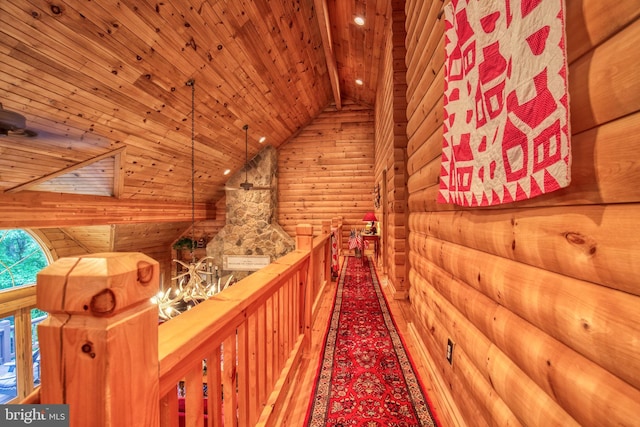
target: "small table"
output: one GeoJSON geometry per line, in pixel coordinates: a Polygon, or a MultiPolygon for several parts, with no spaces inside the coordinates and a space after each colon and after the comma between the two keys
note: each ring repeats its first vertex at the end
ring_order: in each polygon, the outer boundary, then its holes
{"type": "Polygon", "coordinates": [[[377,263],[378,257],[378,253],[379,235],[375,234],[364,234],[364,233],[361,235],[364,241],[372,241],[374,246],[374,256],[377,263]]]}

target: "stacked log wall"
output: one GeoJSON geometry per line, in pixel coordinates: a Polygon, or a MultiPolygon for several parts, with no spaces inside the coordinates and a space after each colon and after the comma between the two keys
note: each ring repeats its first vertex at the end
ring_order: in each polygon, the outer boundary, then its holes
{"type": "Polygon", "coordinates": [[[392,1],[391,24],[387,31],[376,101],[375,112],[376,157],[375,166],[376,184],[384,194],[381,195],[381,205],[377,212],[378,219],[384,220],[381,230],[381,241],[382,251],[381,265],[395,298],[405,298],[407,294],[407,264],[406,255],[407,205],[406,180],[406,151],[407,141],[406,124],[406,75],[404,38],[406,34],[404,28],[404,1],[392,1]]]}
{"type": "Polygon", "coordinates": [[[338,216],[343,218],[343,250],[347,249],[350,230],[362,230],[366,224],[362,220],[366,212],[373,211],[374,163],[374,112],[372,108],[345,100],[339,111],[333,105],[328,107],[295,136],[278,149],[278,222],[289,235],[294,236],[296,224],[304,223],[313,224],[314,235],[319,235],[322,228],[322,221],[338,216]]]}
{"type": "Polygon", "coordinates": [[[568,188],[529,200],[495,207],[471,209],[436,203],[442,136],[444,38],[443,1],[406,0],[407,94],[408,248],[410,300],[424,348],[434,372],[468,425],[637,425],[640,408],[640,288],[640,237],[636,229],[640,219],[640,72],[636,64],[640,51],[640,9],[637,0],[567,2],[566,14],[572,144],[572,182],[568,188]],[[454,343],[452,364],[446,360],[448,339],[454,343]]]}

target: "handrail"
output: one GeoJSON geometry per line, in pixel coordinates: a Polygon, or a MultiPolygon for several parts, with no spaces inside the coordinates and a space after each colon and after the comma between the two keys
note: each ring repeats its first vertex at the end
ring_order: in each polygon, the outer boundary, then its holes
{"type": "Polygon", "coordinates": [[[157,280],[158,266],[141,254],[103,254],[60,261],[59,265],[39,276],[38,305],[52,313],[41,330],[42,384],[40,395],[41,403],[67,403],[74,406],[70,426],[83,425],[89,420],[95,425],[178,426],[178,411],[184,406],[185,425],[204,425],[205,411],[209,426],[270,425],[280,412],[293,375],[305,351],[309,348],[311,324],[319,295],[331,279],[331,225],[323,221],[322,234],[314,238],[312,225],[302,224],[297,227],[296,250],[279,259],[184,313],[162,324],[157,324],[157,308],[147,300],[152,293],[141,278],[157,280]],[[63,287],[66,297],[60,297],[51,289],[63,287]],[[203,382],[207,385],[209,399],[203,399],[203,382]],[[109,393],[122,380],[128,385],[109,393]],[[109,298],[101,300],[105,290],[109,291],[109,298]],[[184,403],[177,390],[184,390],[184,403]],[[40,289],[40,281],[49,285],[40,289]],[[59,347],[69,344],[65,352],[59,347]],[[156,348],[150,340],[157,340],[156,348]]]}
{"type": "Polygon", "coordinates": [[[0,291],[0,318],[11,315],[16,311],[22,308],[34,308],[36,303],[36,287],[32,285],[27,286],[23,286],[5,289],[0,291]]]}

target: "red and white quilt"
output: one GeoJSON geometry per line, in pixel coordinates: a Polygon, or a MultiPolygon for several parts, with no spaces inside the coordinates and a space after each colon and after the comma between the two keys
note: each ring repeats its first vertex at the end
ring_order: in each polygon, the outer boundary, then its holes
{"type": "Polygon", "coordinates": [[[445,73],[442,162],[438,202],[470,206],[487,206],[527,199],[563,188],[570,184],[570,149],[569,110],[565,37],[565,0],[452,0],[445,8],[445,73]]]}

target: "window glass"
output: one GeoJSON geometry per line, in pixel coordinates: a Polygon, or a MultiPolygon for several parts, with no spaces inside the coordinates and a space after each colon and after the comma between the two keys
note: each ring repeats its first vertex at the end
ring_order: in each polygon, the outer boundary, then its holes
{"type": "Polygon", "coordinates": [[[15,352],[13,330],[14,332],[14,320],[13,316],[0,318],[0,403],[8,402],[17,396],[17,383],[15,359],[15,352]]]}
{"type": "Polygon", "coordinates": [[[36,274],[48,264],[47,258],[41,246],[30,234],[23,230],[19,229],[12,229],[10,230],[0,230],[0,290],[19,286],[36,284],[36,274]]]}
{"type": "MultiPolygon", "coordinates": [[[[28,286],[35,285],[37,281],[37,274],[49,264],[49,257],[39,242],[28,231],[17,229],[0,230],[0,291],[22,286],[28,286]]],[[[0,319],[0,404],[8,402],[17,397],[17,376],[21,374],[16,366],[15,341],[15,321],[14,316],[8,316],[0,319]]],[[[37,330],[37,324],[47,317],[47,313],[35,308],[31,312],[31,328],[23,333],[31,333],[32,350],[33,380],[34,386],[40,385],[40,351],[37,330]]]]}

